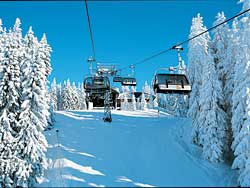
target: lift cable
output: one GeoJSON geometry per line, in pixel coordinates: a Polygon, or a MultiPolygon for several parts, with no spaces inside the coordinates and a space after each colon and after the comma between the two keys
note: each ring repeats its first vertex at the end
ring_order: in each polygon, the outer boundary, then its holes
{"type": "Polygon", "coordinates": [[[189,38],[186,40],[175,45],[174,45],[171,47],[165,50],[159,52],[142,60],[128,66],[126,66],[120,69],[118,69],[118,71],[122,71],[123,70],[131,67],[132,66],[136,66],[136,65],[144,63],[165,53],[166,53],[174,49],[178,46],[180,46],[186,43],[187,43],[192,40],[212,30],[213,30],[218,27],[238,17],[248,12],[249,10],[250,12],[250,8],[246,10],[241,12],[238,14],[218,24],[198,34],[190,38],[189,38]]]}
{"type": "Polygon", "coordinates": [[[90,18],[88,8],[87,0],[85,0],[85,4],[87,17],[88,21],[88,25],[90,36],[92,48],[93,57],[94,61],[96,57],[95,54],[96,56],[94,43],[93,36],[91,26],[90,18]]]}

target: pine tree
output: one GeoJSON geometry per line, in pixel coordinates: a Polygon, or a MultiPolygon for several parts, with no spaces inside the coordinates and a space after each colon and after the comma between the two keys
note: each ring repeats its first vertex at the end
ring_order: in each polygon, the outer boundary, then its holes
{"type": "Polygon", "coordinates": [[[203,154],[204,158],[209,160],[212,162],[220,162],[224,160],[224,155],[226,151],[227,142],[226,133],[227,128],[226,125],[226,114],[223,110],[221,104],[220,106],[220,101],[223,101],[222,88],[218,75],[215,69],[215,64],[211,55],[209,53],[204,67],[204,71],[202,82],[203,83],[200,92],[200,100],[201,108],[199,118],[198,120],[200,124],[200,142],[203,146],[203,154]]]}
{"type": "Polygon", "coordinates": [[[54,77],[52,84],[51,85],[50,93],[51,99],[51,103],[53,110],[54,111],[58,110],[57,105],[58,102],[57,97],[57,92],[58,94],[56,80],[54,77]]]}
{"type": "MultiPolygon", "coordinates": [[[[18,54],[17,37],[13,38],[14,34],[12,31],[6,34],[6,29],[3,30],[1,26],[1,52],[0,67],[1,65],[0,74],[0,137],[1,142],[0,147],[0,159],[1,163],[0,168],[0,186],[12,187],[17,185],[15,180],[17,171],[23,160],[17,157],[16,151],[17,153],[18,143],[16,137],[20,130],[20,126],[18,122],[20,100],[20,96],[18,91],[20,90],[20,69],[18,59],[18,54]]],[[[17,26],[17,24],[14,25],[17,26]]]]}
{"type": "Polygon", "coordinates": [[[124,110],[129,110],[128,96],[129,92],[129,87],[127,86],[122,86],[122,90],[123,94],[122,92],[122,98],[121,109],[124,110]]]}
{"type": "Polygon", "coordinates": [[[147,104],[144,92],[142,92],[141,99],[141,105],[140,103],[141,107],[141,110],[147,110],[147,104]]]}
{"type": "Polygon", "coordinates": [[[84,83],[83,82],[80,86],[80,90],[79,88],[81,96],[81,103],[80,101],[81,106],[80,104],[82,110],[86,110],[87,108],[86,99],[86,95],[84,87],[84,83]]]}
{"type": "Polygon", "coordinates": [[[47,78],[50,73],[51,73],[52,69],[50,61],[51,63],[51,55],[52,49],[48,43],[47,40],[46,34],[44,33],[40,42],[40,47],[41,51],[40,56],[41,59],[44,63],[46,68],[45,69],[45,75],[47,78]]]}
{"type": "Polygon", "coordinates": [[[132,109],[131,110],[135,111],[136,109],[136,101],[134,93],[132,93],[132,109]]]}
{"type": "Polygon", "coordinates": [[[155,108],[159,106],[159,95],[157,93],[155,96],[154,102],[153,100],[154,104],[153,103],[154,108],[155,108]]]}
{"type": "Polygon", "coordinates": [[[225,65],[225,80],[226,80],[224,88],[225,99],[226,107],[226,111],[230,118],[231,116],[232,118],[232,104],[233,106],[232,98],[234,87],[234,80],[235,70],[234,72],[235,65],[237,61],[237,55],[239,52],[239,31],[238,20],[236,19],[233,21],[232,28],[229,33],[229,40],[228,45],[226,58],[225,65]]]}
{"type": "Polygon", "coordinates": [[[60,82],[57,86],[57,109],[59,110],[63,110],[62,103],[62,85],[60,82]]]}
{"type": "Polygon", "coordinates": [[[71,108],[72,110],[76,110],[80,108],[79,105],[79,99],[77,89],[75,83],[76,82],[73,82],[71,88],[70,87],[71,91],[71,108]]]}
{"type": "MultiPolygon", "coordinates": [[[[212,55],[213,55],[216,68],[219,74],[219,79],[222,83],[222,87],[224,87],[226,81],[225,78],[225,72],[227,67],[225,65],[226,62],[225,61],[227,57],[227,51],[229,43],[229,27],[227,23],[225,23],[219,27],[215,28],[214,32],[214,36],[210,46],[212,55]]],[[[213,25],[217,25],[225,21],[226,19],[224,12],[222,12],[217,14],[216,19],[213,25]]]]}
{"type": "Polygon", "coordinates": [[[68,110],[72,109],[72,102],[71,104],[72,100],[71,102],[72,97],[71,88],[69,78],[66,83],[65,81],[64,84],[62,92],[62,110],[68,110]]]}
{"type": "Polygon", "coordinates": [[[145,83],[142,91],[145,93],[145,97],[150,100],[149,101],[148,103],[146,103],[147,107],[145,108],[152,108],[152,103],[150,101],[152,101],[150,99],[152,98],[150,97],[152,89],[151,88],[149,84],[148,86],[147,80],[145,83]]]}
{"type": "MultiPolygon", "coordinates": [[[[43,67],[45,79],[44,86],[42,87],[46,88],[47,92],[49,90],[48,86],[47,86],[49,82],[48,81],[48,77],[52,70],[50,62],[51,60],[50,58],[52,50],[50,46],[47,42],[46,34],[43,34],[41,41],[39,42],[38,55],[41,62],[41,64],[43,67]]],[[[50,106],[50,98],[48,92],[45,94],[49,97],[45,97],[45,104],[44,108],[49,112],[45,114],[49,125],[53,122],[54,111],[53,110],[50,106]]]]}
{"type": "MultiPolygon", "coordinates": [[[[234,152],[235,158],[232,167],[239,170],[239,177],[238,181],[241,186],[250,186],[250,139],[250,114],[249,116],[250,108],[250,69],[249,65],[250,57],[250,39],[249,41],[250,30],[249,26],[250,22],[250,14],[247,12],[246,16],[241,19],[241,24],[242,26],[240,34],[238,52],[236,56],[237,61],[236,62],[234,72],[235,70],[233,97],[233,108],[232,127],[234,139],[232,144],[232,148],[234,152]]],[[[250,0],[242,0],[239,2],[243,3],[243,10],[250,9],[250,0]]]]}
{"type": "MultiPolygon", "coordinates": [[[[202,71],[207,54],[209,42],[209,35],[206,33],[194,39],[189,42],[189,46],[188,57],[189,61],[188,68],[188,72],[189,80],[192,86],[192,91],[190,95],[189,101],[189,105],[188,116],[192,117],[193,125],[193,131],[192,135],[194,143],[201,145],[200,140],[200,125],[198,119],[199,119],[200,101],[200,91],[202,83],[202,77],[203,71],[202,71]]],[[[202,32],[206,31],[206,27],[203,24],[203,18],[198,13],[197,17],[193,18],[189,37],[191,38],[192,37],[202,32]]]]}
{"type": "MultiPolygon", "coordinates": [[[[225,119],[227,123],[226,130],[226,139],[225,137],[226,142],[224,141],[226,146],[229,146],[232,135],[231,126],[231,117],[229,111],[230,113],[230,106],[229,101],[226,101],[225,98],[226,89],[225,87],[228,81],[227,76],[228,71],[232,71],[227,69],[232,66],[228,66],[228,62],[226,62],[228,53],[227,54],[228,49],[230,36],[229,37],[230,31],[229,27],[227,23],[226,23],[218,27],[214,30],[214,37],[210,45],[211,53],[213,57],[215,64],[216,71],[218,72],[218,76],[219,80],[221,83],[222,91],[221,96],[222,94],[222,100],[220,100],[218,105],[222,107],[221,109],[225,112],[225,119]]],[[[223,12],[217,14],[215,22],[214,21],[214,26],[219,24],[225,21],[227,19],[226,18],[223,12]]],[[[225,152],[229,154],[230,152],[230,147],[227,147],[226,151],[225,152]]]]}
{"type": "Polygon", "coordinates": [[[19,155],[26,162],[20,166],[16,176],[18,176],[17,186],[32,186],[36,183],[38,179],[44,175],[44,170],[46,167],[46,159],[45,154],[47,146],[47,142],[43,134],[43,130],[47,127],[47,121],[48,109],[47,104],[45,99],[47,94],[45,68],[44,62],[40,58],[39,43],[35,37],[31,26],[25,38],[25,58],[21,65],[22,69],[22,77],[21,75],[22,83],[22,90],[21,94],[22,96],[22,101],[20,113],[20,117],[19,122],[21,129],[18,135],[19,155]]]}

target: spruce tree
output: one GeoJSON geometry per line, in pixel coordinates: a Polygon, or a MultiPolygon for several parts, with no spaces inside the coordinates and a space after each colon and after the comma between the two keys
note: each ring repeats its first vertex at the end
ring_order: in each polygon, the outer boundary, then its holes
{"type": "MultiPolygon", "coordinates": [[[[239,47],[238,52],[236,56],[237,61],[236,62],[234,72],[235,70],[233,97],[233,110],[232,126],[234,139],[232,144],[232,148],[234,152],[235,158],[232,167],[239,170],[239,176],[238,181],[241,186],[250,186],[250,139],[250,113],[249,115],[250,109],[250,68],[249,64],[250,60],[250,38],[249,40],[250,30],[249,26],[250,22],[250,13],[248,13],[240,20],[241,28],[239,42],[239,47]]],[[[243,10],[250,9],[250,0],[242,0],[239,2],[243,3],[243,10]]]]}
{"type": "Polygon", "coordinates": [[[204,158],[209,160],[212,162],[220,162],[224,160],[224,155],[226,151],[228,142],[227,143],[226,130],[227,130],[226,115],[220,104],[220,101],[224,100],[223,98],[221,81],[219,81],[219,77],[215,69],[215,63],[213,60],[212,55],[208,54],[204,68],[202,82],[203,83],[200,92],[200,102],[201,106],[199,118],[198,120],[200,125],[200,141],[203,146],[203,154],[204,158]]]}
{"type": "MultiPolygon", "coordinates": [[[[19,166],[25,162],[17,156],[18,148],[19,144],[18,143],[17,136],[20,130],[20,126],[18,121],[20,108],[20,97],[19,93],[20,87],[20,69],[18,59],[18,52],[17,38],[13,38],[14,34],[11,30],[8,34],[5,29],[1,28],[1,52],[0,67],[1,65],[0,74],[0,138],[1,142],[0,147],[0,159],[1,163],[0,168],[0,187],[8,187],[17,186],[17,182],[16,179],[19,167],[19,166]]],[[[15,25],[17,28],[18,26],[16,23],[15,25]]]]}
{"type": "MultiPolygon", "coordinates": [[[[189,59],[188,70],[187,69],[189,80],[192,86],[192,91],[190,95],[189,101],[189,105],[188,116],[192,118],[193,130],[192,136],[193,138],[193,142],[197,144],[202,145],[200,141],[200,124],[198,120],[199,119],[200,103],[200,91],[202,83],[202,77],[203,71],[204,61],[206,58],[208,50],[209,40],[209,35],[206,33],[190,41],[188,45],[189,45],[188,58],[189,59]]],[[[197,17],[193,18],[189,37],[191,38],[205,31],[206,31],[206,28],[203,24],[203,18],[198,13],[197,17]]]]}
{"type": "Polygon", "coordinates": [[[19,122],[21,129],[18,136],[19,150],[19,156],[26,162],[19,169],[20,178],[18,178],[18,186],[33,186],[44,174],[44,170],[46,167],[46,158],[45,154],[47,146],[47,142],[43,133],[44,130],[47,126],[47,119],[48,109],[47,104],[45,99],[47,91],[46,84],[45,66],[40,58],[39,53],[39,44],[37,38],[34,37],[34,32],[32,31],[32,27],[30,27],[28,32],[25,37],[25,57],[21,65],[22,75],[21,74],[22,86],[22,93],[21,91],[22,101],[20,113],[19,122]]]}

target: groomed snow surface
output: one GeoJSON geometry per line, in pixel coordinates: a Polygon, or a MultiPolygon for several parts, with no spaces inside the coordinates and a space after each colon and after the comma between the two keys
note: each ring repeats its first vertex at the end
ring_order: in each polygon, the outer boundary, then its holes
{"type": "Polygon", "coordinates": [[[104,186],[121,187],[135,186],[142,187],[165,186],[236,186],[236,174],[227,164],[212,164],[202,159],[200,149],[191,143],[191,121],[187,119],[176,118],[165,113],[161,112],[159,116],[156,110],[140,111],[112,111],[113,123],[105,123],[102,121],[103,115],[103,110],[93,110],[89,111],[60,111],[56,113],[56,123],[54,129],[45,132],[49,145],[47,156],[50,162],[44,178],[38,186],[47,187],[71,187],[78,186],[106,187],[104,186]],[[58,128],[59,132],[55,132],[58,128]]]}

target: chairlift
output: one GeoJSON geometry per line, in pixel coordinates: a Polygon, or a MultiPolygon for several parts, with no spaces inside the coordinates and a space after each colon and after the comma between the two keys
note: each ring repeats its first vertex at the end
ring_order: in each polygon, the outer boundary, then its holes
{"type": "Polygon", "coordinates": [[[108,77],[104,76],[89,76],[84,79],[84,88],[87,93],[104,93],[106,91],[110,89],[110,82],[108,77]]]}
{"type": "Polygon", "coordinates": [[[121,82],[122,86],[136,86],[136,78],[130,77],[123,77],[121,82]]]}
{"type": "Polygon", "coordinates": [[[187,94],[191,92],[191,86],[185,74],[164,73],[163,73],[156,73],[153,80],[153,88],[155,92],[155,93],[174,94],[187,94]]]}
{"type": "Polygon", "coordinates": [[[117,76],[113,77],[113,82],[122,82],[122,77],[120,76],[117,76]]]}

